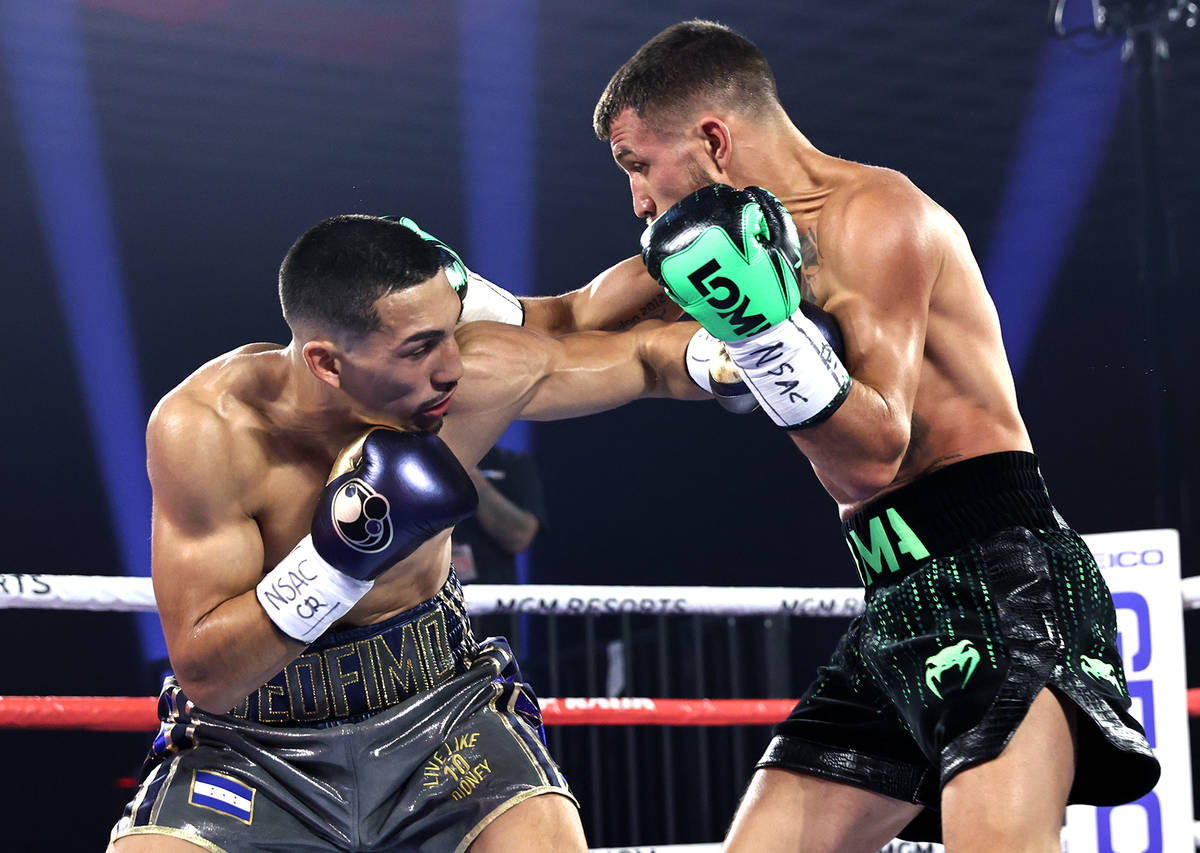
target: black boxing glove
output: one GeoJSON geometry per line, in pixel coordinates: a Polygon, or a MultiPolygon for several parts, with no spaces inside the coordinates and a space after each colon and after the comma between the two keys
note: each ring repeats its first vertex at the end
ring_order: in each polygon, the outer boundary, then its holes
{"type": "Polygon", "coordinates": [[[375,578],[420,547],[425,541],[462,520],[476,510],[478,496],[467,472],[446,444],[432,433],[406,432],[381,427],[372,429],[341,453],[319,500],[309,534],[257,584],[256,594],[267,615],[288,636],[302,643],[312,642],[371,589],[375,578]]]}

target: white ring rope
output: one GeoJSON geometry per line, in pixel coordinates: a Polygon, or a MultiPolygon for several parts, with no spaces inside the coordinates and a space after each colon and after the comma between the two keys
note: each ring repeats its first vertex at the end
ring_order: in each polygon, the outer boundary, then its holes
{"type": "MultiPolygon", "coordinates": [[[[465,584],[464,591],[470,612],[481,615],[497,613],[531,613],[548,615],[609,614],[627,613],[653,615],[721,614],[736,615],[785,613],[809,616],[851,616],[861,612],[863,599],[861,588],[718,587],[583,585],[513,585],[465,584]]],[[[156,610],[150,578],[138,577],[31,574],[0,574],[0,608],[26,608],[117,611],[152,611],[156,610]]]]}
{"type": "MultiPolygon", "coordinates": [[[[470,584],[463,586],[468,606],[473,614],[526,613],[549,615],[605,615],[626,613],[648,615],[740,615],[853,616],[862,611],[863,595],[861,588],[574,585],[510,585],[470,584]]],[[[156,611],[151,579],[147,577],[61,575],[20,573],[0,575],[0,608],[26,608],[103,611],[156,611]]],[[[1182,606],[1186,610],[1200,609],[1200,576],[1184,578],[1181,583],[1182,606]]]]}
{"type": "Polygon", "coordinates": [[[59,575],[28,573],[14,574],[0,574],[0,608],[24,608],[103,611],[157,611],[150,577],[59,575]]]}

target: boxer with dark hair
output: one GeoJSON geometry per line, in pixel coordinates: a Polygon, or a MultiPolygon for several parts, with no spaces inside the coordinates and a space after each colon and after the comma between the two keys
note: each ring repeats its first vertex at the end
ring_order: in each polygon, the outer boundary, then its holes
{"type": "Polygon", "coordinates": [[[555,419],[602,411],[642,396],[700,397],[682,365],[695,324],[644,323],[627,332],[550,336],[525,328],[493,322],[458,323],[466,303],[458,256],[410,222],[341,215],[315,225],[290,248],[279,272],[279,298],[293,337],[287,346],[261,343],[241,347],[204,365],[158,403],[147,429],[148,468],[153,491],[152,568],[155,593],[174,672],[159,699],[160,725],[140,785],[112,833],[112,853],[154,850],[272,850],[583,851],[586,847],[574,797],[544,745],[538,704],[503,639],[475,641],[450,559],[452,526],[475,509],[477,493],[468,474],[513,419],[555,419]]]}
{"type": "Polygon", "coordinates": [[[896,171],[846,161],[821,152],[799,131],[781,104],[767,60],[753,43],[718,23],[695,20],[673,25],[647,42],[615,73],[594,110],[594,128],[628,178],[635,215],[648,221],[642,256],[669,296],[719,340],[762,408],[805,456],[840,510],[843,532],[866,591],[866,608],[765,751],[729,831],[727,851],[875,851],[895,835],[918,841],[943,836],[950,851],[1057,851],[1066,803],[1117,804],[1150,791],[1160,771],[1138,722],[1130,714],[1111,598],[1090,552],[1051,505],[1019,408],[996,313],[965,235],[955,219],[896,171]]]}

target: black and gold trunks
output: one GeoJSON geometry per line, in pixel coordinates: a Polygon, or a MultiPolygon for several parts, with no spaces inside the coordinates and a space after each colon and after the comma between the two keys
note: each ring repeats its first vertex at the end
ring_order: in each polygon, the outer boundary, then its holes
{"type": "Polygon", "coordinates": [[[290,667],[254,694],[243,707],[247,716],[265,711],[263,720],[207,712],[191,704],[173,678],[167,678],[159,704],[160,728],[142,772],[140,783],[109,838],[151,834],[182,839],[212,853],[252,853],[263,850],[406,853],[416,850],[463,853],[495,818],[530,798],[552,793],[575,800],[546,746],[538,702],[502,637],[473,642],[453,575],[437,596],[384,623],[334,634],[310,648],[290,667]]]}
{"type": "Polygon", "coordinates": [[[476,651],[461,587],[452,570],[448,581],[436,596],[379,624],[326,633],[276,675],[229,712],[234,717],[264,724],[314,726],[360,720],[413,696],[435,688],[465,671],[476,651]]]}

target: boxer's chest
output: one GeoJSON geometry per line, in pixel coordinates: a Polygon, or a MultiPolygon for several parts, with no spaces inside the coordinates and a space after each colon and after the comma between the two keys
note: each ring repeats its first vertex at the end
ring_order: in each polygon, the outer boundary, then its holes
{"type": "Polygon", "coordinates": [[[254,517],[262,536],[264,547],[264,571],[275,565],[310,531],[314,512],[327,475],[319,472],[316,467],[301,464],[275,466],[266,475],[261,485],[261,494],[254,517]]]}

